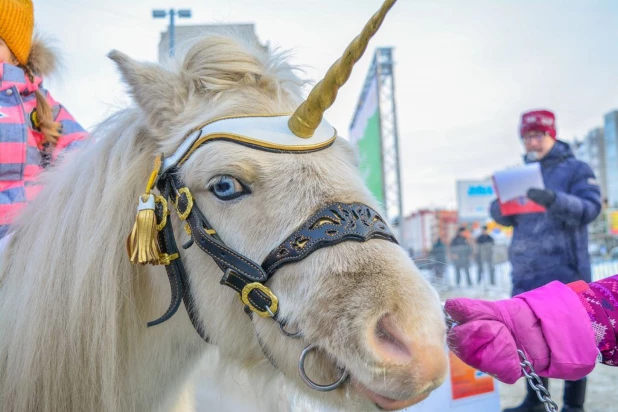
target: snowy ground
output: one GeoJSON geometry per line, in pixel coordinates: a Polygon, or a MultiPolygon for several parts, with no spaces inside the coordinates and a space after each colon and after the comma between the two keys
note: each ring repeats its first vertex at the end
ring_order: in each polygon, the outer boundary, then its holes
{"type": "MultiPolygon", "coordinates": [[[[592,373],[588,378],[587,389],[587,396],[585,406],[586,412],[614,412],[618,411],[618,369],[600,364],[592,373]]],[[[500,384],[500,390],[501,406],[504,408],[518,405],[523,399],[525,395],[525,383],[521,381],[513,385],[500,384]]],[[[552,397],[561,408],[562,405],[562,395],[563,381],[553,380],[549,384],[552,397]]]]}

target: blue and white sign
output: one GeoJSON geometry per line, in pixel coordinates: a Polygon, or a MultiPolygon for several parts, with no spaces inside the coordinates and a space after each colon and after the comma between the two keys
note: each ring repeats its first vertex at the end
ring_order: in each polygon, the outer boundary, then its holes
{"type": "Polygon", "coordinates": [[[486,221],[490,219],[489,209],[492,201],[496,199],[495,193],[491,179],[486,180],[464,181],[457,181],[457,194],[459,219],[465,221],[486,221]]]}

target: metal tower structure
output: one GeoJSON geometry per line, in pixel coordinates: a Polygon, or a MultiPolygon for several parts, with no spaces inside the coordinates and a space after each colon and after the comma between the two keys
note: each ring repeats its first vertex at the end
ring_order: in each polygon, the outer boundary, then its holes
{"type": "Polygon", "coordinates": [[[398,239],[403,240],[402,193],[400,173],[400,164],[395,95],[395,87],[392,56],[393,48],[376,48],[357,106],[355,114],[350,126],[350,141],[359,151],[361,165],[360,169],[367,184],[374,195],[383,205],[388,223],[395,227],[398,239]]]}
{"type": "Polygon", "coordinates": [[[393,68],[393,47],[376,48],[372,65],[372,71],[377,75],[379,112],[382,154],[383,176],[383,183],[386,217],[392,225],[397,226],[398,238],[403,240],[403,207],[398,136],[395,94],[395,82],[393,68]]]}

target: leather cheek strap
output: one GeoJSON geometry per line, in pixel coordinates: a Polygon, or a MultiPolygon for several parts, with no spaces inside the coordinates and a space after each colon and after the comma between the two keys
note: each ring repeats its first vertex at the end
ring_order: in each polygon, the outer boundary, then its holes
{"type": "MultiPolygon", "coordinates": [[[[209,342],[209,339],[199,318],[188,278],[177,247],[171,222],[168,218],[163,228],[159,233],[158,238],[160,250],[170,256],[177,256],[165,266],[171,288],[171,302],[166,312],[159,318],[146,324],[149,327],[154,326],[164,322],[173,316],[180,307],[180,303],[184,300],[185,308],[194,327],[200,336],[204,341],[209,342]]],[[[169,198],[171,190],[171,185],[167,182],[161,182],[160,192],[164,194],[165,198],[169,198]]],[[[159,221],[166,212],[158,207],[155,211],[159,221]]]]}
{"type": "MultiPolygon", "coordinates": [[[[202,212],[196,205],[192,205],[191,209],[187,210],[192,202],[188,198],[186,194],[180,193],[180,184],[176,178],[172,176],[168,179],[172,185],[170,196],[173,202],[177,204],[179,214],[183,215],[187,213],[186,223],[189,225],[192,239],[199,248],[213,258],[216,263],[224,273],[220,283],[232,288],[241,294],[247,285],[257,283],[263,284],[268,280],[268,276],[260,265],[235,251],[224,244],[214,230],[202,212]]],[[[273,299],[260,289],[249,287],[246,299],[257,309],[262,312],[267,312],[267,308],[273,307],[273,299]]]]}

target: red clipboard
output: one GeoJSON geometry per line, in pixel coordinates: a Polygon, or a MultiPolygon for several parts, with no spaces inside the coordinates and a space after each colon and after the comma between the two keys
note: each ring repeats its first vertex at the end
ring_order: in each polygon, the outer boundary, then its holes
{"type": "Polygon", "coordinates": [[[493,185],[497,196],[502,216],[518,215],[519,214],[542,213],[546,212],[546,208],[534,202],[526,197],[521,197],[517,199],[511,200],[507,202],[502,202],[496,185],[494,180],[492,176],[493,185]]]}

